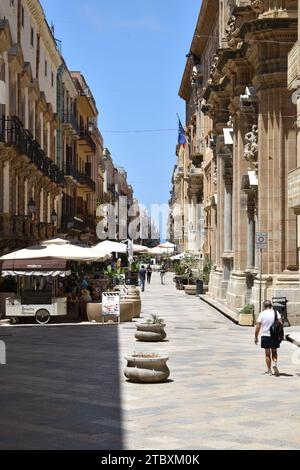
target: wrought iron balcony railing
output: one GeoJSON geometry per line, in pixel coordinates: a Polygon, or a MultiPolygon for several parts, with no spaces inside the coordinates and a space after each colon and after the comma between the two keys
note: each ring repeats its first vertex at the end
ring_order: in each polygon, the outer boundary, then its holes
{"type": "Polygon", "coordinates": [[[77,178],[78,183],[82,185],[87,186],[94,192],[96,188],[96,184],[94,180],[90,177],[83,173],[78,173],[78,180],[77,178]]]}
{"type": "Polygon", "coordinates": [[[20,154],[25,154],[41,173],[52,181],[60,185],[64,185],[64,174],[59,168],[45,153],[41,148],[39,144],[33,137],[29,131],[24,128],[20,120],[16,117],[6,118],[0,116],[0,142],[2,142],[9,146],[15,147],[20,154]]]}
{"type": "Polygon", "coordinates": [[[67,112],[69,113],[63,113],[62,118],[62,122],[65,126],[69,126],[71,128],[78,134],[80,130],[79,127],[79,125],[73,113],[67,112]]]}

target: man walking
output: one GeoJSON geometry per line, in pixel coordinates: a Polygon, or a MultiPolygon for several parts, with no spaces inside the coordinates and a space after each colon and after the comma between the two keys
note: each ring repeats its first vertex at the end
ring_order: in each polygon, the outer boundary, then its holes
{"type": "Polygon", "coordinates": [[[273,310],[271,301],[267,300],[264,303],[264,309],[259,315],[257,321],[255,332],[255,344],[258,345],[258,337],[261,329],[261,348],[265,349],[265,359],[267,367],[266,375],[272,375],[272,368],[271,370],[272,361],[273,359],[273,369],[276,376],[279,376],[279,372],[277,364],[278,355],[277,354],[277,350],[280,346],[280,341],[276,338],[272,338],[270,330],[274,323],[276,317],[278,322],[282,323],[280,314],[273,310]]]}
{"type": "Polygon", "coordinates": [[[146,270],[144,266],[145,265],[142,265],[139,271],[140,287],[141,285],[142,291],[143,293],[145,289],[146,274],[146,270]]]}
{"type": "Polygon", "coordinates": [[[151,283],[152,269],[150,262],[147,266],[147,283],[149,284],[151,283]]]}
{"type": "Polygon", "coordinates": [[[164,282],[165,280],[166,266],[167,265],[163,264],[160,270],[161,282],[162,286],[163,285],[166,283],[164,282]]]}

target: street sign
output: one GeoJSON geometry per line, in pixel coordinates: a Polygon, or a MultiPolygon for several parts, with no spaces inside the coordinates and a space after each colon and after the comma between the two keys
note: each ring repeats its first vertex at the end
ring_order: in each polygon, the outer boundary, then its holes
{"type": "Polygon", "coordinates": [[[268,234],[267,232],[256,232],[256,248],[259,249],[265,249],[267,248],[268,234]]]}

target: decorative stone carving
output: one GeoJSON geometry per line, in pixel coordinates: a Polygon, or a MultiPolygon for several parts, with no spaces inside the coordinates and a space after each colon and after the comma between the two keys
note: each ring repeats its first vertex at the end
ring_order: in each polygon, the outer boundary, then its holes
{"type": "Polygon", "coordinates": [[[237,23],[237,18],[233,15],[231,15],[229,19],[227,24],[227,28],[225,29],[227,42],[229,47],[233,49],[238,48],[242,45],[242,41],[239,37],[239,27],[237,23]]]}
{"type": "Polygon", "coordinates": [[[209,84],[215,83],[218,82],[221,77],[221,75],[217,68],[219,57],[217,53],[216,52],[213,56],[211,66],[209,78],[207,82],[209,84]]]}
{"type": "Polygon", "coordinates": [[[244,158],[248,161],[253,162],[257,161],[258,143],[258,129],[257,125],[252,125],[251,131],[247,132],[245,135],[245,141],[246,143],[244,147],[244,158]]]}
{"type": "Polygon", "coordinates": [[[256,13],[260,13],[262,10],[262,4],[261,0],[250,0],[250,6],[252,10],[256,13]]]}

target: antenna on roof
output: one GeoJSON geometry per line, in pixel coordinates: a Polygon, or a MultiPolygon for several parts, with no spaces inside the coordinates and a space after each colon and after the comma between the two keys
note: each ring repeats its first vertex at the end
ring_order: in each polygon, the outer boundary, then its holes
{"type": "Polygon", "coordinates": [[[51,22],[51,30],[54,37],[55,35],[55,27],[53,22],[51,22]]]}

